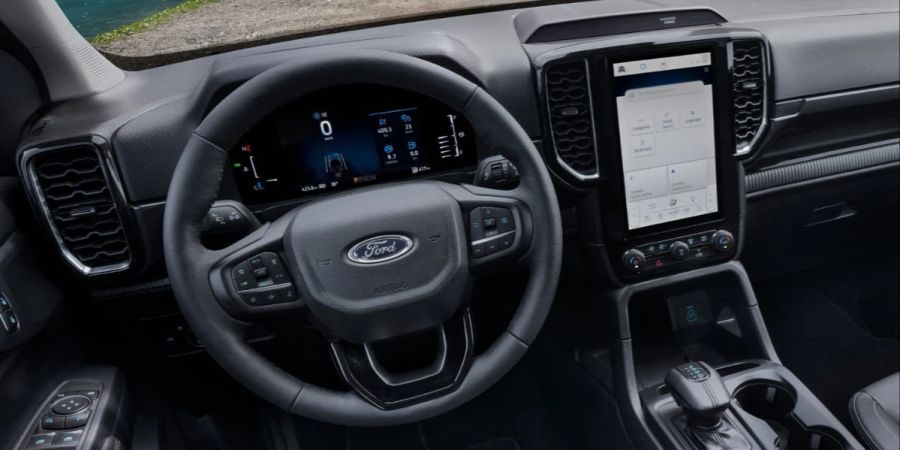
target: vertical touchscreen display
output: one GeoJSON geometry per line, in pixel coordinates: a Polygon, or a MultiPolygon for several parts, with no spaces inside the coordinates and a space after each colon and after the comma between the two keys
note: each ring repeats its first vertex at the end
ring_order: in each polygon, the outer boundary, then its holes
{"type": "Polygon", "coordinates": [[[614,63],[612,67],[618,120],[628,226],[631,230],[718,212],[712,75],[710,52],[614,63]]]}

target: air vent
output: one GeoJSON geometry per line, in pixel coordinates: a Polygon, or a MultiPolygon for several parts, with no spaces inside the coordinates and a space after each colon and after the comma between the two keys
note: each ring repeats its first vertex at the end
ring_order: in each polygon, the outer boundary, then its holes
{"type": "Polygon", "coordinates": [[[583,59],[573,61],[553,64],[546,69],[545,78],[549,120],[554,150],[561,166],[579,180],[597,179],[598,171],[589,80],[588,62],[583,59]]]}
{"type": "Polygon", "coordinates": [[[130,265],[131,253],[122,223],[97,149],[90,145],[80,145],[66,148],[41,152],[30,160],[30,173],[39,200],[55,237],[66,259],[84,274],[93,275],[123,270],[130,265]]]}
{"type": "Polygon", "coordinates": [[[734,128],[737,155],[750,152],[765,124],[765,93],[766,89],[764,52],[763,44],[759,41],[734,41],[733,46],[733,68],[734,128]]]}

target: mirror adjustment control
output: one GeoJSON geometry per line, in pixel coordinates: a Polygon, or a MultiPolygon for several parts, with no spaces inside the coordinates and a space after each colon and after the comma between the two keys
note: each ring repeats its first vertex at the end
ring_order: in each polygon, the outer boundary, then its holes
{"type": "Polygon", "coordinates": [[[630,249],[623,254],[622,259],[623,267],[627,270],[633,273],[639,273],[643,267],[646,260],[644,253],[636,249],[630,249]]]}
{"type": "Polygon", "coordinates": [[[51,408],[51,413],[58,415],[68,415],[76,413],[86,409],[90,406],[91,401],[88,397],[81,395],[73,395],[62,398],[56,401],[51,408]]]}

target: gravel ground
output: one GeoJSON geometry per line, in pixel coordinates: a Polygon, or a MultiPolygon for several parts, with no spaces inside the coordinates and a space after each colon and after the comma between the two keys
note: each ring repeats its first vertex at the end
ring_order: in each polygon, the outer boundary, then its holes
{"type": "Polygon", "coordinates": [[[381,20],[444,12],[456,9],[517,3],[523,0],[274,0],[221,0],[178,15],[150,29],[97,46],[104,52],[127,57],[140,57],[193,50],[200,48],[251,41],[381,20]]]}

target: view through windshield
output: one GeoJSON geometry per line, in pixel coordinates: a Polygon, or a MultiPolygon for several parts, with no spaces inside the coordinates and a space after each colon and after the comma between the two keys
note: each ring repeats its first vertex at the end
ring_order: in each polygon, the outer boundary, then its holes
{"type": "Polygon", "coordinates": [[[236,0],[56,0],[73,24],[92,44],[105,53],[129,57],[142,57],[183,52],[212,47],[237,44],[383,21],[401,20],[410,17],[448,13],[475,8],[508,6],[517,3],[535,3],[521,0],[236,0]]]}

